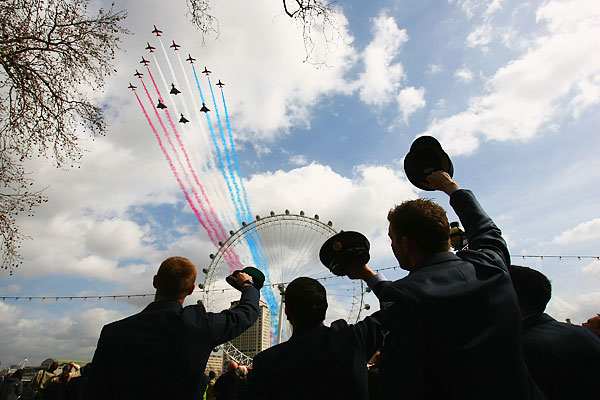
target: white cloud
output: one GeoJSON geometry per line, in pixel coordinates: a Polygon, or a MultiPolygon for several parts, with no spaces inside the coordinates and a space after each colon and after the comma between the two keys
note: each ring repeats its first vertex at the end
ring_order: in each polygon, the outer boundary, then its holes
{"type": "Polygon", "coordinates": [[[290,157],[290,163],[296,166],[302,166],[308,164],[308,161],[305,155],[297,154],[299,155],[294,155],[290,157]]]}
{"type": "Polygon", "coordinates": [[[596,260],[582,268],[582,272],[587,276],[592,278],[600,280],[600,261],[596,260]]]}
{"type": "Polygon", "coordinates": [[[435,75],[443,71],[443,66],[439,64],[431,64],[427,67],[426,71],[428,74],[435,75]]]}
{"type": "Polygon", "coordinates": [[[577,115],[597,101],[594,95],[577,96],[582,93],[588,93],[588,88],[581,82],[594,82],[600,71],[600,52],[597,47],[600,42],[600,9],[593,0],[574,3],[550,1],[543,4],[537,11],[537,21],[540,27],[545,27],[547,32],[537,38],[533,45],[524,55],[501,68],[486,83],[486,93],[470,99],[467,110],[443,119],[434,119],[424,133],[440,138],[446,150],[453,154],[470,153],[478,147],[480,139],[505,141],[510,140],[522,141],[531,139],[568,109],[563,103],[569,104],[576,98],[572,106],[577,109],[577,115]]]}
{"type": "Polygon", "coordinates": [[[425,89],[423,88],[407,87],[400,91],[397,97],[397,99],[400,111],[402,114],[404,122],[408,125],[408,117],[419,109],[424,108],[426,104],[424,97],[425,93],[425,89]]]}
{"type": "Polygon", "coordinates": [[[471,70],[466,67],[463,67],[455,72],[455,77],[456,77],[461,81],[465,83],[469,83],[472,82],[473,78],[473,74],[471,70]]]}
{"type": "Polygon", "coordinates": [[[584,242],[596,241],[600,240],[600,218],[597,218],[581,223],[575,227],[564,232],[554,238],[552,243],[566,245],[584,242]]]}
{"type": "Polygon", "coordinates": [[[49,357],[58,357],[72,359],[91,360],[102,326],[110,322],[123,318],[124,316],[121,312],[99,308],[90,308],[69,317],[33,317],[27,316],[25,310],[16,305],[9,305],[4,302],[0,302],[0,329],[3,333],[0,337],[0,346],[3,350],[2,358],[5,364],[20,362],[23,358],[27,357],[32,365],[38,365],[45,359],[49,357]]]}
{"type": "Polygon", "coordinates": [[[493,38],[493,32],[491,24],[485,24],[481,25],[468,35],[466,41],[468,47],[475,47],[480,46],[485,49],[487,45],[491,43],[493,38]]]}
{"type": "Polygon", "coordinates": [[[354,230],[361,231],[370,238],[379,237],[385,242],[386,255],[391,256],[386,236],[381,234],[382,229],[387,235],[387,210],[404,200],[417,197],[416,189],[408,182],[401,171],[384,166],[357,166],[353,177],[345,177],[335,172],[328,166],[313,163],[307,166],[286,171],[281,170],[253,175],[247,182],[248,193],[255,212],[262,215],[268,214],[276,204],[281,208],[274,212],[281,212],[285,209],[297,212],[302,209],[308,215],[319,214],[322,220],[331,220],[335,229],[354,230]]]}
{"type": "Polygon", "coordinates": [[[361,100],[368,104],[379,105],[392,101],[405,76],[402,64],[394,61],[399,54],[404,43],[408,41],[408,36],[405,29],[399,29],[394,18],[383,13],[373,21],[373,28],[374,38],[365,49],[362,55],[366,70],[361,74],[359,82],[360,87],[359,92],[361,100]]]}

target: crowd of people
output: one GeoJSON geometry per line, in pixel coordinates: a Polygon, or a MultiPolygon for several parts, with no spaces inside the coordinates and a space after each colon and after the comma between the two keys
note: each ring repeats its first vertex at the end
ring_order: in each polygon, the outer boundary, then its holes
{"type": "MultiPolygon", "coordinates": [[[[326,289],[316,279],[301,276],[288,284],[285,293],[285,314],[294,331],[290,339],[255,355],[251,370],[231,362],[222,376],[203,374],[211,349],[238,336],[257,320],[261,282],[254,276],[239,271],[228,277],[228,282],[242,293],[235,307],[216,313],[207,312],[201,303],[183,307],[184,299],[195,290],[196,268],[188,258],[170,257],[161,264],[153,280],[155,299],[142,312],[103,327],[85,386],[85,399],[372,399],[571,399],[598,398],[597,384],[600,380],[600,315],[580,326],[559,322],[543,312],[551,296],[551,283],[541,272],[525,267],[511,265],[509,251],[500,231],[469,190],[463,189],[444,171],[434,171],[420,185],[446,193],[465,230],[469,247],[456,252],[450,252],[450,229],[444,208],[429,199],[406,200],[388,212],[389,234],[393,254],[409,275],[393,282],[369,268],[361,257],[347,257],[365,246],[354,236],[341,234],[331,242],[331,264],[350,279],[362,279],[380,300],[380,310],[352,325],[341,319],[327,326],[323,325],[328,306],[326,289]],[[131,360],[136,360],[138,368],[124,372],[120,367],[131,360]]],[[[64,384],[63,374],[49,380],[41,370],[39,382],[64,384]]],[[[76,378],[71,378],[65,392],[76,378]]]]}
{"type": "Polygon", "coordinates": [[[91,368],[91,364],[87,364],[82,368],[78,365],[74,363],[66,363],[59,368],[59,362],[54,362],[46,368],[39,370],[32,379],[31,381],[26,384],[22,381],[23,377],[23,369],[19,369],[12,373],[5,376],[0,382],[0,400],[80,400],[85,399],[83,389],[85,383],[89,372],[91,368]]]}

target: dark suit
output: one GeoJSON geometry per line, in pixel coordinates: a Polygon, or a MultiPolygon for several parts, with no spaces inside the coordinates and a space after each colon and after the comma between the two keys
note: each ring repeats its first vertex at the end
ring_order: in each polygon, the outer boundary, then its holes
{"type": "Polygon", "coordinates": [[[321,324],[310,328],[296,329],[289,340],[257,354],[253,361],[253,368],[249,374],[245,399],[300,399],[304,400],[331,399],[367,399],[367,361],[380,347],[382,340],[380,320],[382,312],[378,311],[355,325],[349,325],[343,320],[334,321],[329,328],[321,324]]]}
{"type": "Polygon", "coordinates": [[[598,398],[600,378],[600,339],[586,328],[556,321],[547,314],[534,314],[523,319],[523,349],[526,363],[535,382],[549,399],[587,399],[598,398]]]}
{"type": "Polygon", "coordinates": [[[380,398],[427,399],[527,399],[539,393],[528,373],[522,355],[521,332],[521,319],[516,296],[507,269],[510,262],[508,250],[499,230],[483,210],[470,191],[460,189],[451,194],[450,202],[465,228],[470,248],[457,253],[443,252],[430,255],[419,261],[406,277],[395,282],[382,282],[374,286],[374,291],[382,302],[393,302],[384,320],[384,330],[390,329],[381,352],[378,383],[380,398]]]}
{"type": "Polygon", "coordinates": [[[217,313],[208,313],[202,304],[183,307],[176,301],[156,301],[148,305],[142,312],[122,320],[104,326],[93,359],[91,372],[86,390],[86,398],[95,399],[191,399],[193,395],[199,391],[204,369],[211,351],[214,347],[234,338],[248,328],[256,321],[258,314],[259,291],[251,285],[243,288],[239,305],[234,308],[217,313]]]}

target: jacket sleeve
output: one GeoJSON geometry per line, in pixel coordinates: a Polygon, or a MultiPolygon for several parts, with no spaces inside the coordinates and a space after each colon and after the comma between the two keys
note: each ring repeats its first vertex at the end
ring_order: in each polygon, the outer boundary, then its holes
{"type": "Polygon", "coordinates": [[[239,304],[234,308],[225,310],[219,313],[207,313],[208,326],[211,334],[212,342],[213,346],[219,345],[228,341],[236,337],[254,324],[258,317],[260,292],[253,286],[247,286],[241,289],[241,296],[239,304]]]}
{"type": "Polygon", "coordinates": [[[506,243],[502,237],[500,229],[496,226],[492,220],[482,208],[471,191],[463,189],[453,192],[449,200],[451,205],[460,219],[466,233],[469,246],[469,250],[459,252],[459,256],[464,259],[472,257],[486,257],[488,262],[498,266],[507,271],[510,264],[510,257],[506,243]]]}

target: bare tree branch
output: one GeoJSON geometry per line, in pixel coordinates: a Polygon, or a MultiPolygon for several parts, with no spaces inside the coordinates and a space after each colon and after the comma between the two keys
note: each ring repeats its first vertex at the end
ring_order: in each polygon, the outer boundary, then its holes
{"type": "Polygon", "coordinates": [[[24,212],[33,216],[34,208],[48,200],[38,191],[27,191],[33,182],[27,175],[23,166],[25,161],[35,155],[51,158],[57,167],[76,164],[84,153],[78,143],[78,132],[82,127],[93,135],[103,135],[106,129],[102,109],[87,98],[85,91],[91,88],[97,90],[103,87],[105,77],[112,73],[114,55],[120,41],[119,36],[129,32],[119,25],[126,17],[126,12],[100,9],[94,15],[88,12],[88,0],[0,0],[0,224],[2,267],[11,271],[20,264],[20,242],[26,237],[19,232],[16,216],[24,212]]]}

